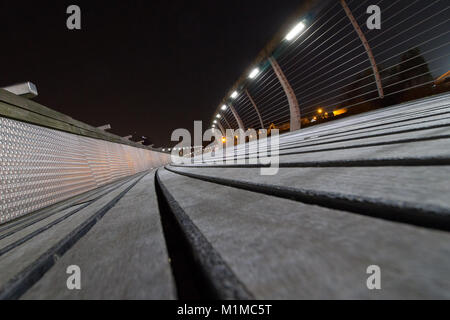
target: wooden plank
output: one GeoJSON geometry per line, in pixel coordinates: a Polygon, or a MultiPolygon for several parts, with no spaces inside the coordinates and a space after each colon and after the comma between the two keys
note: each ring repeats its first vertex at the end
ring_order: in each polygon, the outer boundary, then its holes
{"type": "Polygon", "coordinates": [[[5,233],[0,242],[0,257],[1,257],[12,251],[17,247],[24,244],[29,241],[31,241],[40,234],[57,227],[58,225],[88,206],[88,204],[80,204],[57,212],[53,214],[43,217],[43,219],[39,219],[32,224],[28,225],[20,226],[9,232],[5,233]]]}
{"type": "Polygon", "coordinates": [[[370,160],[379,161],[393,161],[400,165],[407,160],[411,159],[428,161],[439,160],[449,160],[450,139],[441,139],[439,140],[425,141],[405,143],[395,143],[387,145],[360,147],[353,149],[349,149],[333,150],[331,149],[301,154],[287,155],[280,158],[280,162],[289,163],[294,163],[326,161],[349,161],[354,162],[370,160]]]}
{"type": "Polygon", "coordinates": [[[15,95],[0,88],[0,116],[28,123],[79,135],[126,145],[142,149],[151,150],[160,153],[160,151],[154,150],[145,146],[133,142],[113,134],[83,123],[63,114],[41,105],[35,102],[15,95]]]}
{"type": "Polygon", "coordinates": [[[0,102],[0,114],[5,117],[19,120],[25,122],[42,126],[49,128],[56,129],[61,131],[70,132],[75,134],[79,134],[77,128],[65,122],[59,121],[36,113],[30,112],[26,110],[18,108],[14,106],[0,102]]]}
{"type": "MultiPolygon", "coordinates": [[[[432,121],[428,121],[423,124],[415,120],[411,123],[404,123],[401,128],[390,127],[366,132],[332,135],[330,137],[316,136],[306,140],[307,135],[298,135],[280,139],[280,163],[295,163],[311,161],[319,162],[325,158],[331,161],[340,161],[356,159],[362,160],[404,158],[450,158],[450,145],[448,139],[450,135],[449,118],[440,119],[439,116],[435,116],[432,121]],[[367,152],[371,153],[372,157],[364,156],[367,152]]],[[[253,155],[258,153],[253,143],[249,147],[253,155]]],[[[204,164],[213,163],[216,159],[209,159],[207,154],[204,164]]],[[[246,159],[249,155],[241,155],[236,159],[246,159]]],[[[202,164],[198,158],[197,163],[202,164]]]]}
{"type": "Polygon", "coordinates": [[[334,134],[343,131],[347,132],[353,130],[364,129],[371,126],[384,126],[431,114],[438,113],[447,112],[449,103],[450,95],[447,94],[442,96],[422,99],[402,105],[398,105],[373,111],[355,115],[346,118],[338,119],[334,121],[312,126],[296,132],[282,135],[281,139],[290,139],[297,140],[298,137],[326,134],[334,134]]]}
{"type": "Polygon", "coordinates": [[[437,228],[450,228],[450,200],[448,196],[450,189],[450,184],[448,178],[450,174],[450,166],[434,166],[427,167],[335,168],[283,168],[274,176],[261,176],[259,169],[244,168],[222,169],[199,169],[176,167],[167,167],[172,171],[208,181],[215,181],[229,185],[257,191],[294,199],[297,193],[299,201],[335,208],[346,208],[353,205],[356,213],[412,223],[426,223],[427,219],[436,219],[437,228]],[[419,218],[423,215],[423,221],[419,218]]]}
{"type": "Polygon", "coordinates": [[[64,201],[60,203],[29,214],[18,219],[10,222],[4,225],[0,226],[0,248],[6,245],[1,241],[19,231],[24,230],[28,230],[25,235],[35,229],[38,222],[44,221],[45,226],[50,220],[48,219],[53,219],[52,215],[58,215],[62,212],[68,212],[67,209],[72,210],[76,207],[96,200],[138,176],[137,174],[135,176],[123,178],[107,185],[87,192],[80,195],[64,201]]]}
{"type": "MultiPolygon", "coordinates": [[[[99,134],[103,131],[87,124],[81,122],[59,112],[51,109],[33,101],[13,94],[4,90],[0,89],[0,101],[5,102],[13,107],[19,107],[17,109],[21,109],[50,120],[61,122],[71,125],[82,130],[99,134]]],[[[115,136],[107,132],[103,132],[105,136],[109,136],[113,137],[115,136]]],[[[45,122],[43,124],[45,127],[45,122]]]]}
{"type": "Polygon", "coordinates": [[[441,112],[448,109],[450,98],[450,93],[440,95],[417,100],[410,102],[389,107],[354,115],[350,117],[343,118],[309,127],[293,133],[288,133],[281,136],[280,139],[296,139],[303,136],[310,136],[325,133],[332,133],[339,132],[342,128],[346,131],[357,129],[363,129],[371,125],[385,125],[393,120],[397,121],[401,121],[415,118],[419,115],[424,115],[432,111],[441,112]]]}
{"type": "MultiPolygon", "coordinates": [[[[290,154],[280,155],[279,162],[286,166],[297,166],[298,164],[315,166],[321,163],[334,162],[351,162],[377,161],[381,162],[386,161],[397,162],[397,165],[410,160],[421,160],[426,161],[441,160],[445,160],[447,164],[449,159],[450,139],[415,141],[406,143],[401,141],[396,143],[392,142],[384,145],[369,145],[363,142],[358,145],[356,144],[347,148],[337,147],[331,146],[328,148],[323,147],[318,150],[311,149],[294,152],[290,154]]],[[[214,161],[210,160],[209,163],[213,164],[214,161]]]]}
{"type": "Polygon", "coordinates": [[[4,102],[13,106],[42,115],[46,117],[65,122],[70,122],[72,119],[70,117],[51,109],[37,103],[31,100],[21,97],[0,88],[0,101],[4,102]]]}
{"type": "MultiPolygon", "coordinates": [[[[362,145],[372,145],[389,143],[393,144],[397,141],[422,140],[427,140],[449,136],[450,138],[450,117],[447,119],[437,119],[424,125],[420,124],[416,124],[406,125],[398,128],[394,128],[375,130],[368,132],[344,134],[328,137],[324,137],[308,139],[303,138],[299,141],[285,142],[280,141],[280,156],[288,155],[310,151],[316,151],[332,149],[347,148],[362,145]]],[[[237,156],[236,159],[247,159],[248,157],[258,155],[259,149],[253,145],[246,150],[242,148],[236,151],[237,156]]],[[[225,156],[224,159],[233,159],[235,156],[225,156]]],[[[211,162],[211,160],[206,160],[205,163],[211,162]]]]}
{"type": "MultiPolygon", "coordinates": [[[[343,124],[333,130],[334,123],[328,123],[327,126],[322,126],[323,130],[311,131],[303,130],[298,133],[290,135],[284,135],[280,136],[280,142],[282,149],[297,146],[307,145],[316,142],[322,143],[325,142],[330,143],[336,141],[344,141],[348,139],[363,138],[375,135],[384,135],[400,133],[406,131],[416,131],[449,126],[450,110],[450,106],[438,108],[440,110],[432,110],[422,111],[421,116],[408,114],[406,118],[398,119],[394,117],[389,117],[390,122],[385,120],[379,123],[371,123],[370,118],[361,119],[360,123],[356,126],[352,126],[348,127],[343,124]]],[[[244,150],[248,149],[251,153],[257,150],[257,142],[252,142],[245,145],[241,145],[234,148],[236,150],[244,150]]]]}
{"type": "Polygon", "coordinates": [[[87,207],[54,226],[45,232],[41,232],[32,238],[32,241],[28,241],[1,255],[0,264],[0,299],[11,298],[18,298],[53,265],[55,261],[55,257],[62,255],[81,237],[111,208],[142,176],[142,174],[124,185],[111,192],[105,196],[94,202],[87,207]]]}
{"type": "MultiPolygon", "coordinates": [[[[396,139],[403,139],[407,134],[413,139],[415,134],[420,136],[420,132],[423,131],[431,136],[430,132],[425,130],[428,128],[447,128],[449,123],[448,116],[445,116],[450,110],[448,103],[450,95],[446,95],[424,99],[403,105],[388,108],[343,119],[320,125],[304,129],[293,133],[280,136],[280,143],[281,155],[286,150],[293,151],[294,147],[311,146],[323,144],[333,144],[337,142],[355,141],[357,138],[364,139],[377,135],[382,137],[386,141],[392,141],[396,139]],[[396,132],[399,136],[395,136],[396,132]]],[[[239,146],[234,149],[241,150],[247,148],[251,153],[256,151],[256,143],[251,143],[244,146],[239,146]]]]}
{"type": "Polygon", "coordinates": [[[398,134],[409,131],[410,132],[418,131],[441,127],[450,127],[450,109],[444,115],[441,113],[437,115],[427,117],[415,118],[411,120],[405,120],[404,122],[386,125],[378,125],[373,128],[363,128],[352,130],[342,130],[329,132],[318,135],[312,135],[296,139],[284,140],[280,140],[283,146],[283,149],[295,147],[299,147],[303,145],[326,143],[331,143],[341,141],[346,141],[359,138],[361,139],[378,135],[379,136],[383,135],[386,136],[398,134]]]}
{"type": "Polygon", "coordinates": [[[182,208],[242,282],[257,299],[395,299],[450,298],[450,282],[447,274],[450,267],[450,234],[419,228],[311,205],[200,181],[159,170],[161,181],[182,208]],[[382,290],[368,290],[366,286],[367,277],[366,270],[370,265],[379,265],[382,271],[382,290]]]}
{"type": "Polygon", "coordinates": [[[88,234],[77,242],[55,265],[51,270],[24,295],[22,299],[157,299],[176,299],[176,294],[160,219],[154,184],[154,173],[147,176],[132,189],[108,213],[88,234]],[[82,290],[68,291],[66,284],[67,277],[66,270],[69,265],[77,265],[81,268],[82,276],[82,290]]]}

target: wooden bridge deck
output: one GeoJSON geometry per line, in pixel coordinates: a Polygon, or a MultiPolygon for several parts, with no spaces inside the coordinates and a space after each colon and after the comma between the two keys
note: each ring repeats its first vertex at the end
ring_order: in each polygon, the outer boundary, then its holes
{"type": "MultiPolygon", "coordinates": [[[[0,227],[0,298],[45,299],[159,299],[194,298],[261,299],[383,299],[450,298],[450,103],[450,95],[442,95],[316,126],[280,137],[280,172],[275,176],[261,176],[256,165],[215,165],[211,162],[179,166],[172,165],[122,180],[0,227]],[[382,290],[368,290],[366,270],[371,264],[381,267],[382,290]],[[67,290],[67,270],[71,264],[81,267],[82,290],[67,290]]],[[[251,144],[249,152],[258,152],[251,144]]]]}

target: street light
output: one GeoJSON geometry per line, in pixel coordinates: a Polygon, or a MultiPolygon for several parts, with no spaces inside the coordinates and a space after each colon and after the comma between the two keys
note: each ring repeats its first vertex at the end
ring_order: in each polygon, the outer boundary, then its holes
{"type": "Polygon", "coordinates": [[[227,106],[225,105],[224,104],[221,108],[221,110],[225,111],[226,109],[227,111],[227,106]]]}
{"type": "Polygon", "coordinates": [[[3,89],[12,93],[16,95],[21,96],[25,98],[30,99],[37,97],[38,95],[37,86],[30,82],[26,82],[24,83],[18,84],[6,87],[3,88],[3,89]]]}
{"type": "Polygon", "coordinates": [[[259,68],[255,68],[249,75],[250,80],[251,79],[255,79],[258,75],[260,71],[259,68]]]}
{"type": "Polygon", "coordinates": [[[102,125],[104,126],[97,127],[97,129],[105,131],[107,130],[111,130],[112,128],[110,124],[106,124],[108,125],[102,125]]]}
{"type": "Polygon", "coordinates": [[[232,99],[236,99],[238,96],[238,92],[236,91],[234,91],[231,96],[232,99]]]}
{"type": "Polygon", "coordinates": [[[302,22],[300,22],[286,35],[285,40],[290,41],[294,39],[296,37],[305,29],[306,25],[302,22]]]}
{"type": "Polygon", "coordinates": [[[217,113],[216,118],[220,119],[222,117],[220,116],[222,115],[218,114],[217,113]]]}

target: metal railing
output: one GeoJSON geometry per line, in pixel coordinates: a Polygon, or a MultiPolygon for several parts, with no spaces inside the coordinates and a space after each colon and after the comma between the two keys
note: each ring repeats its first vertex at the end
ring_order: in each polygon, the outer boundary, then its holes
{"type": "Polygon", "coordinates": [[[168,154],[158,152],[77,121],[28,100],[0,90],[0,224],[4,223],[107,184],[122,178],[166,164],[170,160],[168,154]]]}
{"type": "Polygon", "coordinates": [[[435,80],[450,69],[450,9],[446,0],[423,1],[419,0],[334,0],[330,1],[308,1],[292,21],[291,26],[297,26],[297,32],[286,37],[290,28],[281,31],[228,92],[213,114],[212,126],[223,131],[227,129],[256,129],[275,127],[287,131],[294,131],[321,121],[328,121],[344,114],[353,114],[384,107],[450,90],[449,85],[435,85],[435,80]],[[367,22],[375,11],[371,11],[374,5],[381,9],[381,29],[369,29],[367,22]]]}

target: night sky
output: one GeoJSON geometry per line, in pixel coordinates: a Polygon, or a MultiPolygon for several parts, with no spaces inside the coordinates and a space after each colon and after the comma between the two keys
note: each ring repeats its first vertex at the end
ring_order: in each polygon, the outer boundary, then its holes
{"type": "Polygon", "coordinates": [[[192,128],[194,120],[202,120],[209,126],[211,115],[227,91],[297,7],[302,4],[300,0],[248,0],[132,1],[10,1],[0,0],[0,36],[1,40],[0,87],[20,82],[31,81],[37,85],[40,94],[36,101],[79,120],[95,126],[111,123],[113,133],[123,136],[133,133],[148,136],[156,146],[168,146],[172,131],[177,128],[192,128]],[[66,8],[72,4],[80,5],[82,12],[82,31],[69,31],[66,27],[66,8]]]}

